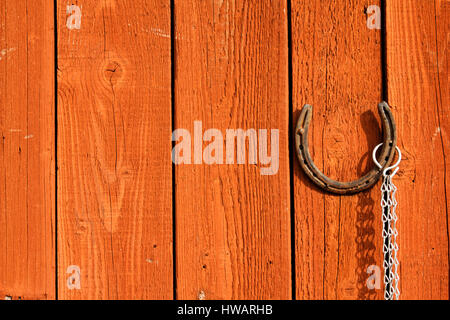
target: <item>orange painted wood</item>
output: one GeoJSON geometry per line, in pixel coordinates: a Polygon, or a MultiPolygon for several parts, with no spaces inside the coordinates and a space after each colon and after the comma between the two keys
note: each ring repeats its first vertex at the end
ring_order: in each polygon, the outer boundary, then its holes
{"type": "MultiPolygon", "coordinates": [[[[177,165],[175,169],[176,191],[176,258],[177,298],[185,299],[290,299],[292,295],[291,267],[288,132],[289,113],[288,94],[288,49],[287,10],[285,1],[175,1],[175,29],[176,33],[175,60],[176,71],[175,92],[175,127],[187,129],[194,136],[194,120],[202,121],[203,130],[217,128],[225,137],[226,129],[279,129],[279,169],[276,175],[262,177],[259,165],[193,164],[177,165]]],[[[203,148],[210,143],[203,142],[203,148]]]]}
{"type": "Polygon", "coordinates": [[[144,0],[108,1],[75,1],[82,11],[81,28],[69,30],[66,25],[67,18],[66,1],[58,1],[58,248],[58,290],[60,299],[171,299],[173,295],[172,232],[172,170],[170,156],[171,113],[170,8],[169,1],[144,0]],[[70,265],[79,266],[81,273],[81,289],[69,289],[67,269],[70,265]]]}
{"type": "Polygon", "coordinates": [[[55,299],[55,210],[54,97],[54,63],[53,2],[44,0],[28,1],[0,1],[0,168],[0,299],[55,299]]]}
{"type": "MultiPolygon", "coordinates": [[[[372,167],[371,152],[382,139],[377,105],[382,99],[381,38],[380,30],[367,28],[367,22],[371,12],[366,12],[369,5],[380,5],[379,1],[356,0],[343,5],[342,1],[325,1],[317,0],[307,1],[293,0],[291,9],[292,27],[293,119],[295,125],[302,107],[307,103],[313,105],[313,116],[309,136],[310,150],[314,162],[323,173],[336,180],[349,181],[361,177],[372,167]]],[[[294,158],[294,176],[296,283],[296,299],[379,299],[383,297],[382,290],[369,290],[366,286],[366,281],[369,276],[366,271],[369,266],[376,265],[383,268],[381,229],[380,192],[378,187],[356,195],[340,196],[325,193],[310,182],[294,158]]]]}
{"type": "Polygon", "coordinates": [[[402,299],[449,299],[449,238],[448,219],[450,168],[449,114],[450,108],[448,73],[449,66],[448,53],[448,42],[450,14],[450,1],[427,1],[397,0],[386,2],[387,28],[387,68],[389,101],[396,109],[399,138],[399,145],[405,155],[397,178],[399,206],[399,255],[402,299]]]}
{"type": "MultiPolygon", "coordinates": [[[[383,291],[367,289],[367,267],[383,265],[381,232],[380,185],[359,195],[337,196],[324,193],[313,185],[299,168],[289,132],[305,102],[314,105],[309,147],[315,162],[329,177],[344,181],[360,177],[372,167],[371,150],[382,140],[376,105],[385,97],[392,106],[404,159],[395,181],[398,189],[400,283],[401,299],[449,299],[449,232],[448,209],[450,205],[448,47],[449,0],[385,0],[386,30],[368,29],[366,20],[374,17],[368,6],[381,5],[380,1],[354,0],[345,5],[336,0],[291,0],[292,87],[293,111],[289,105],[288,1],[196,1],[174,0],[173,22],[169,0],[79,0],[69,3],[59,0],[55,9],[52,1],[0,1],[0,299],[55,299],[57,291],[60,299],[172,299],[175,285],[178,299],[290,299],[294,293],[297,299],[383,299],[383,291]],[[220,130],[225,140],[227,129],[269,129],[279,129],[279,170],[274,176],[261,176],[262,164],[176,164],[173,191],[171,153],[172,115],[176,127],[190,130],[194,152],[194,121],[202,121],[202,133],[211,128],[220,130]],[[67,29],[68,4],[81,7],[81,29],[67,29]],[[79,266],[81,273],[80,289],[70,289],[68,267],[79,266]],[[295,230],[295,287],[291,273],[291,223],[295,230]],[[54,9],[58,18],[58,69],[55,70],[54,9]],[[171,91],[171,64],[175,67],[173,110],[171,91]],[[174,280],[173,237],[176,237],[176,285],[174,280]],[[291,217],[290,191],[294,195],[293,221],[291,217]],[[55,71],[58,77],[58,94],[55,98],[55,71]],[[55,163],[59,167],[56,189],[55,163]],[[171,62],[171,39],[175,46],[171,62]],[[387,38],[382,49],[382,31],[387,38]],[[383,89],[383,70],[387,78],[383,89]]],[[[203,140],[201,152],[210,143],[203,140]]],[[[224,140],[224,163],[227,144],[224,140]]]]}

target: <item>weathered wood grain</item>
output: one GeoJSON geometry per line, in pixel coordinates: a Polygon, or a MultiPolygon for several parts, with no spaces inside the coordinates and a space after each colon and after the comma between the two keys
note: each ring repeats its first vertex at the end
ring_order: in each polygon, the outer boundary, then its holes
{"type": "MultiPolygon", "coordinates": [[[[377,109],[377,105],[382,99],[381,38],[380,30],[367,28],[367,20],[371,14],[366,10],[371,5],[380,5],[379,1],[354,0],[343,5],[342,1],[327,1],[319,0],[305,1],[293,0],[291,12],[292,34],[293,120],[295,125],[301,108],[307,103],[313,105],[312,126],[310,130],[310,150],[314,161],[320,170],[333,179],[344,181],[353,180],[365,174],[372,167],[371,151],[382,140],[377,109]]],[[[294,159],[294,185],[296,256],[296,299],[373,299],[382,298],[382,291],[368,290],[365,283],[369,275],[365,272],[370,265],[382,266],[381,216],[379,209],[380,194],[377,188],[352,196],[338,196],[325,193],[310,182],[294,159]]]]}
{"type": "MultiPolygon", "coordinates": [[[[184,128],[194,134],[194,120],[202,121],[203,130],[217,128],[225,137],[226,129],[279,129],[279,169],[276,175],[262,177],[259,165],[235,164],[194,165],[188,164],[178,165],[175,170],[176,186],[175,194],[176,224],[177,298],[185,299],[290,299],[292,287],[291,274],[288,133],[289,106],[288,101],[288,49],[287,10],[285,1],[176,1],[174,2],[176,39],[175,54],[176,75],[175,88],[175,118],[176,128],[184,128]]],[[[210,143],[202,142],[203,148],[210,143]]]]}
{"type": "Polygon", "coordinates": [[[401,299],[449,299],[449,234],[448,209],[450,205],[448,53],[450,2],[443,0],[385,0],[386,30],[369,29],[366,21],[376,13],[367,9],[372,5],[381,5],[380,0],[327,1],[323,0],[262,1],[226,0],[194,1],[174,0],[174,19],[171,23],[170,0],[79,0],[72,2],[35,0],[0,1],[0,299],[54,299],[58,290],[60,299],[173,299],[173,235],[176,239],[176,282],[178,299],[290,299],[293,295],[290,223],[295,225],[295,298],[300,299],[383,299],[382,290],[369,290],[366,286],[369,265],[383,266],[379,188],[353,196],[334,196],[317,189],[302,172],[294,157],[290,167],[288,151],[294,152],[288,131],[306,102],[314,106],[309,145],[314,161],[329,177],[345,181],[361,176],[371,167],[371,149],[382,139],[376,105],[385,97],[393,108],[404,158],[395,180],[398,190],[400,283],[401,299]],[[226,165],[224,141],[224,164],[176,164],[173,194],[170,134],[173,114],[175,127],[189,129],[194,140],[194,121],[202,121],[203,130],[217,128],[225,138],[227,129],[269,129],[279,129],[279,170],[274,176],[261,176],[262,164],[248,164],[250,146],[246,145],[246,164],[226,165]],[[288,2],[291,6],[293,110],[289,110],[288,41],[288,2]],[[67,5],[78,5],[82,11],[81,30],[67,28],[67,5]],[[58,96],[55,104],[54,9],[58,12],[58,96]],[[81,267],[81,289],[68,288],[68,266],[81,267]],[[290,220],[290,169],[292,170],[295,220],[290,220]],[[176,75],[174,109],[171,109],[171,62],[176,75]],[[55,190],[55,130],[57,134],[58,190],[55,190]],[[171,30],[175,31],[173,57],[171,61],[171,30]],[[171,220],[175,201],[176,229],[171,220]],[[382,71],[388,76],[383,93],[382,71]],[[386,36],[386,47],[382,48],[382,31],[386,36]],[[55,128],[55,108],[59,119],[55,128]]]}
{"type": "Polygon", "coordinates": [[[54,149],[54,75],[53,2],[41,0],[31,1],[0,1],[0,161],[0,299],[55,299],[55,182],[54,170],[55,166],[54,149]]]}
{"type": "Polygon", "coordinates": [[[58,1],[58,254],[59,296],[63,299],[168,299],[173,297],[172,230],[172,168],[170,159],[171,105],[170,2],[148,0],[104,1],[75,1],[82,11],[81,29],[67,29],[66,1],[58,1]],[[81,289],[70,290],[67,285],[67,268],[72,265],[79,266],[81,273],[81,289]]]}
{"type": "Polygon", "coordinates": [[[449,160],[450,150],[449,131],[450,101],[449,97],[448,74],[449,63],[448,56],[450,9],[450,1],[428,1],[396,0],[386,1],[387,77],[389,102],[393,105],[396,111],[400,146],[404,155],[400,173],[397,178],[399,207],[399,255],[402,299],[449,299],[449,239],[448,218],[450,169],[449,160]]]}

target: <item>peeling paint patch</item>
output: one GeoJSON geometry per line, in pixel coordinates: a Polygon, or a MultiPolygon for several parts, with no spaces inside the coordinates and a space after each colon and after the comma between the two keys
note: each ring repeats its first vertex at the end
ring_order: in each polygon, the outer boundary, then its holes
{"type": "Polygon", "coordinates": [[[19,129],[10,129],[9,131],[12,133],[17,132],[15,133],[20,132],[23,130],[19,129]]]}
{"type": "Polygon", "coordinates": [[[437,127],[433,135],[432,139],[434,140],[436,137],[437,136],[440,134],[441,130],[441,128],[439,127],[437,127]]]}
{"type": "Polygon", "coordinates": [[[163,30],[155,28],[153,28],[151,29],[152,33],[153,33],[158,36],[166,38],[170,38],[171,37],[168,33],[163,31],[163,30]]]}
{"type": "Polygon", "coordinates": [[[204,291],[200,291],[198,295],[198,299],[201,300],[205,300],[206,295],[204,291]]]}
{"type": "Polygon", "coordinates": [[[24,139],[30,139],[34,137],[34,135],[32,134],[25,136],[24,139]]]}
{"type": "Polygon", "coordinates": [[[148,259],[146,259],[146,262],[149,263],[154,263],[158,264],[158,260],[148,259]]]}
{"type": "Polygon", "coordinates": [[[7,55],[7,54],[16,50],[16,48],[12,48],[8,49],[2,49],[0,52],[0,61],[1,61],[3,57],[7,55]]]}

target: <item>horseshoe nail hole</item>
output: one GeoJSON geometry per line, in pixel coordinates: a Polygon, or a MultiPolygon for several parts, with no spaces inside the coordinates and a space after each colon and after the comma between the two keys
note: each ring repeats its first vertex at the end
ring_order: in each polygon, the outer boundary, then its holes
{"type": "Polygon", "coordinates": [[[393,146],[393,142],[390,142],[389,145],[390,146],[392,147],[393,146]]]}
{"type": "Polygon", "coordinates": [[[305,149],[304,148],[303,145],[300,145],[299,148],[301,150],[305,149]]]}
{"type": "Polygon", "coordinates": [[[385,161],[388,161],[389,159],[389,157],[387,157],[386,156],[385,161]]]}

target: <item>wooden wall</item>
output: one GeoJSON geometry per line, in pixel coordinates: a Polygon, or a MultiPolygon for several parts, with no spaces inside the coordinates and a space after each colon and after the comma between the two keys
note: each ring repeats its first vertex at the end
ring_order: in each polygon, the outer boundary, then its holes
{"type": "Polygon", "coordinates": [[[35,0],[0,0],[0,291],[0,298],[34,299],[383,299],[383,290],[369,290],[366,285],[368,265],[383,266],[379,186],[354,196],[334,196],[317,189],[300,169],[293,148],[292,129],[305,102],[315,106],[309,144],[315,162],[326,175],[339,180],[352,180],[366,173],[371,165],[371,150],[382,140],[377,105],[383,99],[391,104],[404,157],[395,180],[398,189],[400,283],[401,299],[449,299],[449,237],[448,208],[450,204],[448,51],[450,2],[445,0],[353,0],[345,5],[336,0],[245,1],[241,0],[77,0],[72,2],[35,0]],[[172,164],[172,130],[183,128],[195,133],[194,122],[201,121],[203,129],[279,129],[279,167],[276,175],[261,175],[261,164],[172,164]],[[81,26],[74,25],[75,5],[81,10],[81,26]],[[75,287],[74,270],[79,270],[79,288],[75,287]]]}

